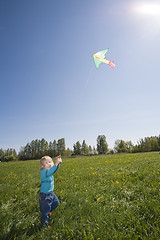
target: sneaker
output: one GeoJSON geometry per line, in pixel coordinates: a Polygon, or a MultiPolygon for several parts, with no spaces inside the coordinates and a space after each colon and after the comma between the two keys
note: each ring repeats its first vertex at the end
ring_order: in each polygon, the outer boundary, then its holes
{"type": "Polygon", "coordinates": [[[44,225],[48,228],[46,229],[51,229],[51,225],[50,227],[47,222],[42,223],[40,225],[40,229],[42,229],[44,225]]]}

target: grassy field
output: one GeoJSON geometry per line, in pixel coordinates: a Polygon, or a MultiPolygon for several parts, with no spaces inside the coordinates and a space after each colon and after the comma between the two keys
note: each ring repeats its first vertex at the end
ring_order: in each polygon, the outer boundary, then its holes
{"type": "Polygon", "coordinates": [[[156,240],[160,239],[160,153],[142,153],[140,154],[127,154],[86,157],[78,157],[70,159],[64,159],[60,169],[55,174],[55,193],[58,197],[60,201],[60,205],[53,213],[50,219],[51,230],[43,229],[39,231],[40,219],[40,215],[38,199],[40,184],[40,180],[39,161],[12,162],[10,163],[0,163],[0,239],[6,240],[13,239],[29,240],[32,239],[47,239],[63,240],[67,239],[86,240],[119,240],[123,239],[127,240],[138,239],[156,240]]]}

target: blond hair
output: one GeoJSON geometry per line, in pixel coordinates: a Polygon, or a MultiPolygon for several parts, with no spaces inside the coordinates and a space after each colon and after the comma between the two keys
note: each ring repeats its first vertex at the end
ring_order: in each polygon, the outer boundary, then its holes
{"type": "Polygon", "coordinates": [[[40,170],[44,169],[44,162],[47,160],[52,160],[53,161],[51,157],[47,156],[43,156],[40,161],[40,170]]]}

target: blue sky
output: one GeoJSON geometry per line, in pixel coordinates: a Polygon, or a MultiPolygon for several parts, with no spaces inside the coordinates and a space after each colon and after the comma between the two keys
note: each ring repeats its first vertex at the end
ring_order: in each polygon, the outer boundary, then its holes
{"type": "Polygon", "coordinates": [[[66,147],[72,148],[74,143],[85,140],[88,145],[96,146],[97,135],[105,135],[110,148],[114,148],[114,142],[118,139],[131,140],[135,145],[140,138],[148,136],[158,136],[160,132],[160,112],[159,108],[160,98],[160,69],[159,65],[160,47],[160,2],[155,0],[145,1],[123,0],[119,1],[99,0],[67,0],[0,0],[0,117],[0,148],[15,148],[18,152],[20,148],[33,140],[44,138],[48,141],[57,140],[64,137],[66,142],[66,147]],[[116,65],[115,70],[103,63],[96,69],[92,55],[97,52],[109,48],[105,58],[115,61],[116,65]]]}

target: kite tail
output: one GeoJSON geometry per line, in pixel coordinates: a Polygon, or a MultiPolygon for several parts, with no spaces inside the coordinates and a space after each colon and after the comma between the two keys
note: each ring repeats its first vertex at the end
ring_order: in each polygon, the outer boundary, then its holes
{"type": "Polygon", "coordinates": [[[108,65],[109,65],[113,70],[115,66],[116,66],[114,62],[113,61],[109,61],[108,65]]]}

